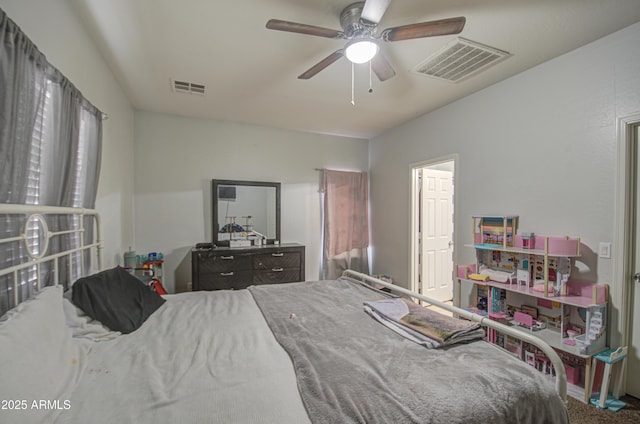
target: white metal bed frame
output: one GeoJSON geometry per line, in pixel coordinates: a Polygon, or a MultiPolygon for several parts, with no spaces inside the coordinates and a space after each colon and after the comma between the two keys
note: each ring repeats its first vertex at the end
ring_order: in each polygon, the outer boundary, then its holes
{"type": "Polygon", "coordinates": [[[347,270],[343,272],[343,276],[348,277],[377,286],[382,286],[387,288],[393,292],[421,300],[427,303],[448,311],[459,317],[472,321],[477,322],[482,326],[491,328],[531,344],[542,350],[552,363],[556,373],[555,382],[556,391],[566,405],[567,401],[567,387],[566,372],[563,362],[555,350],[546,342],[530,333],[525,332],[513,327],[508,326],[492,320],[489,317],[476,314],[468,311],[439,301],[387,282],[352,270],[347,270]]]}
{"type": "MultiPolygon", "coordinates": [[[[68,265],[72,263],[72,256],[77,253],[95,249],[97,257],[97,270],[103,270],[103,243],[100,216],[98,212],[93,209],[32,205],[0,204],[0,215],[26,215],[25,225],[21,234],[0,240],[0,244],[12,242],[23,242],[30,257],[29,261],[0,270],[0,277],[13,274],[13,284],[9,289],[13,291],[14,307],[22,301],[19,297],[19,278],[18,274],[21,270],[36,266],[38,276],[40,276],[40,265],[51,261],[54,285],[59,284],[59,258],[69,257],[68,265]],[[56,253],[46,255],[46,247],[40,253],[32,252],[28,243],[28,223],[33,219],[38,221],[43,228],[46,246],[50,238],[66,234],[78,233],[81,235],[85,232],[83,216],[90,216],[94,217],[95,233],[94,242],[85,245],[83,237],[79,237],[80,241],[80,246],[56,253]],[[50,232],[43,215],[72,215],[81,217],[79,228],[55,232],[50,232]]],[[[501,324],[486,317],[443,303],[439,301],[356,271],[346,270],[342,275],[358,280],[387,288],[393,292],[415,298],[448,311],[460,317],[479,323],[483,326],[488,327],[532,344],[541,349],[547,356],[555,368],[556,376],[555,383],[556,391],[563,401],[567,402],[567,389],[566,372],[562,361],[552,347],[542,340],[529,333],[501,324]]],[[[85,276],[84,261],[80,261],[81,267],[81,275],[85,276]]],[[[39,277],[37,289],[41,288],[39,277]]]]}
{"type": "MultiPolygon", "coordinates": [[[[99,213],[92,209],[65,207],[57,207],[38,205],[0,204],[0,215],[21,215],[26,217],[21,234],[8,238],[0,239],[0,244],[5,244],[13,242],[22,242],[31,260],[0,270],[0,276],[13,275],[12,284],[8,289],[13,292],[14,307],[26,299],[20,299],[19,280],[19,272],[35,265],[38,278],[40,275],[40,266],[45,263],[51,263],[54,285],[59,285],[60,258],[69,257],[68,265],[72,263],[72,259],[75,254],[95,249],[97,260],[97,270],[102,270],[103,264],[102,250],[103,246],[100,217],[99,213]],[[62,215],[79,217],[79,227],[63,231],[50,231],[43,215],[62,215]],[[51,238],[69,234],[80,234],[78,247],[47,255],[47,247],[51,238]],[[45,240],[43,248],[38,252],[33,252],[28,242],[29,223],[35,220],[40,226],[45,240]],[[85,244],[82,236],[85,231],[83,216],[90,216],[94,218],[94,228],[95,234],[93,243],[85,244]]],[[[79,261],[81,268],[81,275],[85,275],[87,271],[84,267],[84,261],[79,261]]],[[[40,278],[36,281],[38,290],[42,288],[40,278]]]]}

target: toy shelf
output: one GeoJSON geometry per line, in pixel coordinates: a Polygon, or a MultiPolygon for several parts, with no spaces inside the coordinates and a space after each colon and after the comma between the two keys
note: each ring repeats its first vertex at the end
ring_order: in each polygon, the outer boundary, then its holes
{"type": "Polygon", "coordinates": [[[490,280],[484,281],[478,281],[465,278],[459,278],[459,280],[473,284],[500,288],[510,292],[519,293],[527,296],[544,299],[551,301],[578,307],[590,307],[596,305],[606,304],[606,286],[590,283],[584,283],[570,280],[568,283],[569,289],[569,294],[560,296],[545,296],[543,292],[536,291],[531,287],[522,285],[505,283],[490,280]],[[583,289],[573,289],[578,285],[585,285],[583,289]],[[580,292],[575,291],[580,290],[580,292]]]}
{"type": "MultiPolygon", "coordinates": [[[[546,254],[553,257],[560,257],[558,256],[575,258],[581,256],[579,249],[580,238],[547,237],[549,248],[546,254]],[[565,245],[560,247],[557,242],[558,239],[569,241],[570,249],[565,245]]],[[[528,249],[518,245],[519,236],[516,236],[516,246],[512,247],[505,247],[501,245],[497,245],[485,243],[469,244],[464,246],[482,250],[496,250],[513,253],[522,254],[537,255],[541,256],[545,255],[545,249],[528,249]]],[[[544,240],[543,237],[537,236],[535,237],[544,240]]]]}
{"type": "MultiPolygon", "coordinates": [[[[457,266],[458,288],[464,283],[472,285],[472,294],[476,300],[468,308],[506,325],[518,326],[545,341],[560,355],[564,363],[571,395],[587,403],[591,393],[592,361],[593,356],[606,349],[608,287],[603,284],[573,280],[570,277],[575,258],[581,257],[580,249],[581,243],[579,237],[537,235],[532,233],[517,233],[519,216],[507,215],[503,216],[472,216],[472,243],[465,246],[475,249],[476,263],[457,266]]],[[[494,330],[487,332],[487,340],[540,370],[549,376],[554,373],[548,359],[532,345],[494,330]]]]}
{"type": "MultiPolygon", "coordinates": [[[[483,242],[478,244],[479,234],[474,232],[474,239],[475,243],[467,246],[475,249],[477,253],[476,272],[480,269],[480,265],[487,265],[481,261],[479,253],[499,252],[517,256],[525,262],[532,267],[526,266],[527,270],[525,274],[526,285],[530,286],[537,281],[544,284],[543,296],[548,297],[554,290],[548,286],[550,282],[549,273],[549,266],[553,258],[563,258],[567,266],[569,266],[569,260],[580,256],[580,238],[534,235],[528,232],[526,237],[514,233],[512,239],[513,244],[509,246],[483,242]],[[533,266],[536,258],[540,258],[542,272],[539,279],[533,278],[533,266]]],[[[569,274],[565,272],[565,279],[560,285],[564,285],[569,274]]],[[[567,294],[566,289],[560,287],[563,295],[567,294]]],[[[474,229],[476,226],[475,221],[480,218],[474,216],[474,229]]],[[[516,223],[517,217],[510,217],[516,223]]],[[[480,242],[484,240],[480,233],[480,242]]]]}
{"type": "MultiPolygon", "coordinates": [[[[570,354],[579,357],[583,359],[589,359],[594,355],[580,353],[579,348],[575,346],[569,346],[563,343],[560,339],[559,333],[551,329],[544,329],[540,330],[532,331],[535,336],[543,340],[553,348],[570,354]]],[[[600,350],[604,350],[607,348],[605,346],[600,350]]],[[[520,328],[526,332],[526,329],[520,328]]],[[[504,347],[500,346],[499,347],[504,349],[504,347]]]]}
{"type": "MultiPolygon", "coordinates": [[[[591,385],[592,375],[595,371],[593,364],[593,356],[606,349],[606,327],[585,345],[585,338],[589,331],[589,323],[595,314],[606,317],[606,302],[601,302],[606,296],[606,285],[569,281],[570,288],[576,294],[554,297],[544,297],[543,293],[533,291],[531,287],[514,284],[504,283],[489,280],[483,282],[459,277],[459,284],[468,283],[477,289],[475,294],[479,297],[481,292],[488,298],[487,309],[473,312],[482,313],[507,325],[520,327],[522,331],[529,332],[547,343],[559,353],[564,362],[568,380],[568,394],[584,403],[588,403],[592,390],[591,385]],[[491,288],[503,293],[507,311],[513,307],[524,311],[524,305],[537,308],[541,317],[549,315],[549,320],[546,324],[546,328],[534,329],[518,325],[515,318],[506,313],[491,313],[492,308],[491,303],[491,288]],[[568,330],[573,329],[576,324],[585,326],[573,342],[568,330]],[[584,323],[574,317],[579,310],[584,310],[586,318],[584,323]],[[552,316],[557,320],[552,325],[552,316]],[[593,302],[595,296],[597,302],[593,302]]],[[[528,354],[539,360],[539,356],[528,351],[521,341],[494,333],[487,336],[487,340],[525,362],[528,354]]],[[[540,367],[540,371],[551,377],[549,369],[540,367]]],[[[547,319],[539,318],[543,323],[547,319]]]]}

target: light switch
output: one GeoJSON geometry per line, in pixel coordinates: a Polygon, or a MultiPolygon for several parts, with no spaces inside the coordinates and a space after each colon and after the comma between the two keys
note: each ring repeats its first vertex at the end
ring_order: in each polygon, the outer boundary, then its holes
{"type": "Polygon", "coordinates": [[[609,242],[600,242],[599,245],[599,249],[598,256],[601,258],[610,259],[611,257],[611,243],[609,242]]]}

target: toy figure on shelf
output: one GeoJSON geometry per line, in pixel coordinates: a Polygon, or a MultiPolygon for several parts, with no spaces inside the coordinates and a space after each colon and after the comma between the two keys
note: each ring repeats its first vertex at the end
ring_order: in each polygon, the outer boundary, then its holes
{"type": "Polygon", "coordinates": [[[566,283],[568,282],[571,272],[571,262],[569,258],[565,257],[559,257],[556,272],[556,286],[553,293],[557,296],[564,294],[566,283]]]}
{"type": "Polygon", "coordinates": [[[530,287],[532,282],[531,274],[532,276],[530,265],[530,260],[527,255],[527,259],[520,260],[521,267],[517,269],[516,273],[517,283],[519,285],[530,287]]]}

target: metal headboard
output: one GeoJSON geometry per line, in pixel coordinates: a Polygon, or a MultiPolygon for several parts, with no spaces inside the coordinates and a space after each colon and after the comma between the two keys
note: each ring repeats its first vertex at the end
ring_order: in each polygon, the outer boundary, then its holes
{"type": "MultiPolygon", "coordinates": [[[[25,283],[20,278],[20,273],[35,266],[37,279],[37,290],[42,289],[41,274],[41,267],[46,263],[48,277],[53,279],[53,285],[58,285],[61,272],[61,263],[65,262],[62,258],[67,258],[66,264],[69,268],[74,261],[73,258],[79,254],[83,257],[85,252],[95,251],[96,264],[91,259],[88,270],[84,260],[75,261],[80,268],[80,272],[83,276],[92,271],[103,270],[103,244],[100,221],[100,216],[97,211],[92,209],[35,205],[0,204],[0,218],[15,217],[22,217],[24,224],[20,231],[15,231],[7,237],[8,231],[2,231],[0,241],[0,250],[10,243],[17,243],[21,245],[26,253],[25,258],[22,262],[0,269],[0,278],[9,278],[11,282],[3,296],[8,296],[6,304],[15,306],[26,299],[20,299],[20,285],[25,283]],[[77,235],[75,246],[55,252],[48,248],[51,240],[66,235],[70,236],[77,235]],[[56,231],[51,231],[47,222],[56,216],[72,218],[64,222],[71,222],[71,227],[56,231]],[[37,231],[38,237],[42,239],[41,248],[34,252],[29,242],[32,231],[37,231]],[[92,217],[93,235],[91,242],[86,241],[84,235],[87,230],[84,217],[92,217]]],[[[71,270],[67,270],[67,275],[72,275],[71,270]]]]}

